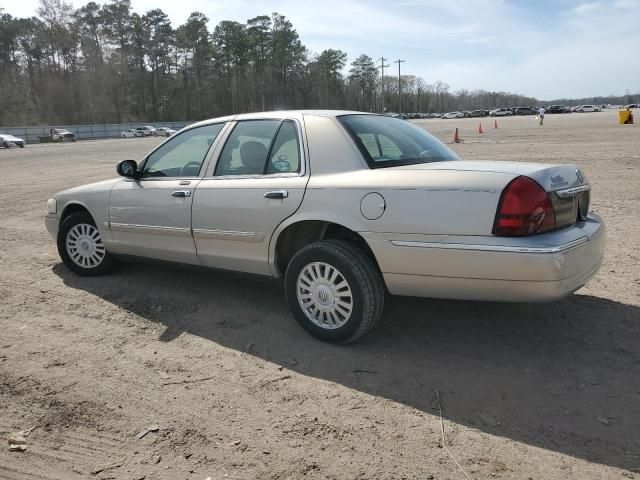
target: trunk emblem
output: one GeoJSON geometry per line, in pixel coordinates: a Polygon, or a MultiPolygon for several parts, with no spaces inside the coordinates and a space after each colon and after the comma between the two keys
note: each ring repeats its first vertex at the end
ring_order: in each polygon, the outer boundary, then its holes
{"type": "Polygon", "coordinates": [[[557,176],[552,176],[550,177],[551,183],[551,187],[553,188],[557,188],[562,187],[568,185],[568,183],[563,176],[559,175],[555,175],[557,176]]]}

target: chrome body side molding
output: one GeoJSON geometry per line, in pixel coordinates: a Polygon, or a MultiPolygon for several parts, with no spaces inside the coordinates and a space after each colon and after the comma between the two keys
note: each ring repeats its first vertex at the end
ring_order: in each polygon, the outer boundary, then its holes
{"type": "Polygon", "coordinates": [[[232,240],[257,243],[262,242],[266,234],[262,232],[240,231],[219,230],[203,229],[193,229],[194,238],[209,239],[232,240]]]}
{"type": "Polygon", "coordinates": [[[161,233],[165,235],[180,236],[191,236],[191,230],[188,228],[162,226],[146,225],[135,224],[117,223],[111,222],[110,225],[112,231],[126,232],[131,233],[161,233]]]}

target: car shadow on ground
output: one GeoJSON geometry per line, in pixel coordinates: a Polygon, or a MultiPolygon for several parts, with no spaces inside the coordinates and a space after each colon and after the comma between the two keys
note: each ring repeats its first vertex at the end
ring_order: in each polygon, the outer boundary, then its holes
{"type": "Polygon", "coordinates": [[[165,326],[160,341],[170,341],[186,331],[238,351],[245,351],[298,373],[338,383],[361,392],[383,397],[437,416],[436,389],[441,393],[445,417],[454,423],[593,462],[629,469],[640,465],[640,308],[592,296],[573,295],[562,301],[546,304],[505,304],[390,297],[381,324],[366,337],[353,345],[330,345],[313,339],[291,319],[280,283],[228,273],[188,269],[164,265],[123,263],[115,274],[96,278],[78,277],[59,264],[52,269],[67,286],[89,292],[120,307],[165,326]]]}

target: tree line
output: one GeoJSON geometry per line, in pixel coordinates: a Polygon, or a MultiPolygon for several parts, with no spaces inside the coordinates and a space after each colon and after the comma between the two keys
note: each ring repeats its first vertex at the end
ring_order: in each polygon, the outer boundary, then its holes
{"type": "Polygon", "coordinates": [[[173,27],[168,15],[158,8],[140,14],[132,10],[130,0],[109,0],[101,6],[93,1],[77,9],[62,0],[41,0],[36,17],[17,18],[0,10],[0,126],[46,124],[80,124],[195,120],[233,113],[279,109],[316,108],[342,108],[366,111],[440,112],[453,110],[539,104],[535,98],[503,92],[467,91],[450,92],[450,86],[441,81],[430,84],[420,77],[409,75],[381,77],[377,61],[363,53],[347,65],[347,53],[333,48],[315,54],[304,46],[290,20],[278,13],[257,16],[244,22],[221,20],[211,31],[209,19],[202,13],[193,11],[184,24],[173,27]]]}

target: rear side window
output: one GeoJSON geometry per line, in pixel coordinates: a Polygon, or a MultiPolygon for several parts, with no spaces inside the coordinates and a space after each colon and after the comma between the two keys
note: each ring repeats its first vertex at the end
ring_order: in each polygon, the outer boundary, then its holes
{"type": "Polygon", "coordinates": [[[271,152],[267,166],[266,173],[268,174],[298,172],[300,169],[300,151],[296,126],[292,121],[284,121],[281,125],[271,148],[271,152]]]}
{"type": "Polygon", "coordinates": [[[424,130],[407,121],[378,115],[356,115],[341,115],[338,119],[351,136],[371,168],[378,168],[443,161],[458,160],[457,155],[441,142],[424,130]]]}
{"type": "Polygon", "coordinates": [[[215,176],[244,175],[259,175],[298,172],[300,167],[300,157],[297,131],[294,123],[290,121],[271,120],[240,121],[231,133],[224,147],[216,166],[215,176]]]}

